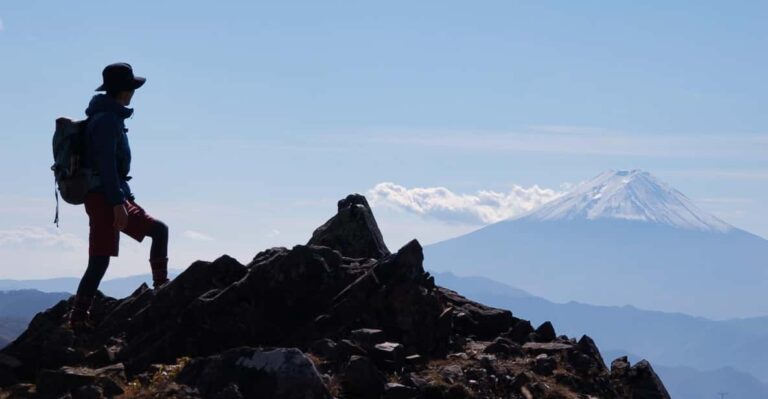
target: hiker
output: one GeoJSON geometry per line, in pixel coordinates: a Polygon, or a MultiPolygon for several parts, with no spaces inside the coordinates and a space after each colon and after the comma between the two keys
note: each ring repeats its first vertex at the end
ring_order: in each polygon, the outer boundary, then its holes
{"type": "Polygon", "coordinates": [[[85,166],[91,170],[92,174],[84,204],[89,220],[89,256],[88,265],[79,285],[70,316],[70,326],[76,331],[88,326],[88,312],[96,292],[112,257],[118,257],[120,231],[140,242],[147,236],[152,238],[149,261],[152,272],[154,289],[158,289],[167,282],[167,266],[168,226],[148,214],[137,204],[128,184],[131,156],[124,120],[132,116],[134,110],[129,108],[134,92],[146,82],[144,77],[135,77],[131,66],[126,63],[117,63],[106,66],[103,72],[103,84],[95,90],[106,93],[94,95],[85,111],[88,118],[85,133],[85,166]]]}

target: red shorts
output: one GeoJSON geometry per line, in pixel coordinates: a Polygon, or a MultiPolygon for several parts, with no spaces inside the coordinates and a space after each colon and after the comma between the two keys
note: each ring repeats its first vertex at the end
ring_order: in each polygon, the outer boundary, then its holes
{"type": "MultiPolygon", "coordinates": [[[[118,256],[120,232],[113,225],[113,207],[107,202],[103,193],[88,193],[85,202],[85,208],[88,215],[90,228],[89,237],[89,256],[118,256]]],[[[155,220],[133,201],[126,200],[124,205],[128,214],[127,226],[121,232],[140,242],[152,231],[155,220]]]]}

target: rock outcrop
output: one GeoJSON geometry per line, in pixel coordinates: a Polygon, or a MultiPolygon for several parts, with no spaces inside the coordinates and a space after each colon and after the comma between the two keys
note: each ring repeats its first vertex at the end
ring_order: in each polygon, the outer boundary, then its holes
{"type": "Polygon", "coordinates": [[[551,322],[534,329],[529,322],[514,317],[510,311],[487,307],[439,286],[423,268],[422,246],[414,239],[394,254],[387,249],[367,201],[361,195],[352,195],[339,202],[338,213],[315,232],[307,245],[264,250],[245,266],[227,255],[212,262],[197,261],[170,283],[155,292],[144,285],[124,300],[98,295],[92,309],[93,332],[76,335],[65,325],[71,298],[36,316],[25,333],[0,352],[0,397],[78,398],[129,397],[222,398],[475,398],[494,397],[525,398],[669,398],[663,385],[646,361],[631,367],[624,358],[616,360],[609,371],[592,339],[585,336],[579,340],[557,335],[551,322]]]}

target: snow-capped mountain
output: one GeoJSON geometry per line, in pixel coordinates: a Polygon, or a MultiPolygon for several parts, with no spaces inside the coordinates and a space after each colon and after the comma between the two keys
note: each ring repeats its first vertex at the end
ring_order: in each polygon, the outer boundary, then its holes
{"type": "Polygon", "coordinates": [[[665,224],[677,228],[717,232],[727,232],[733,230],[733,226],[698,208],[688,197],[646,172],[640,170],[622,171],[611,170],[601,174],[590,180],[578,185],[561,197],[543,205],[520,217],[524,219],[541,221],[585,219],[589,220],[602,219],[620,219],[665,224]]]}
{"type": "Polygon", "coordinates": [[[449,271],[459,275],[479,275],[509,284],[550,300],[565,302],[572,300],[599,305],[631,305],[650,310],[677,311],[716,319],[768,315],[768,241],[732,226],[699,208],[685,195],[646,172],[635,171],[609,171],[578,185],[563,195],[523,215],[490,225],[465,235],[425,247],[425,264],[434,271],[449,271]]]}

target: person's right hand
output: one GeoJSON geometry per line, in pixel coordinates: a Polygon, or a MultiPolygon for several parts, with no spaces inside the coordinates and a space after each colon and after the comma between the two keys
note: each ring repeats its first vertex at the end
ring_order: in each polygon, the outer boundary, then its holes
{"type": "Polygon", "coordinates": [[[124,205],[120,204],[113,207],[113,213],[114,217],[113,218],[114,222],[113,225],[116,230],[121,231],[126,227],[128,220],[128,215],[124,205]]]}

